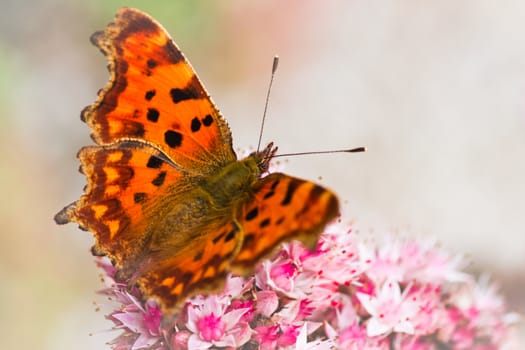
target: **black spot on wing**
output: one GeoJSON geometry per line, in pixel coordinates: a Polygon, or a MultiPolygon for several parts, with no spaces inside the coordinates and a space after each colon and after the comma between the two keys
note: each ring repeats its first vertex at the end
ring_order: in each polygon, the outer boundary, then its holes
{"type": "Polygon", "coordinates": [[[148,68],[152,69],[155,68],[158,64],[155,60],[151,59],[149,59],[148,58],[147,63],[148,68]]]}
{"type": "Polygon", "coordinates": [[[172,99],[173,103],[177,104],[178,103],[186,100],[197,99],[202,97],[202,91],[199,90],[200,84],[197,77],[194,75],[185,88],[172,88],[170,91],[170,95],[172,99]]]}
{"type": "Polygon", "coordinates": [[[291,180],[288,185],[285,196],[283,199],[280,204],[283,206],[289,205],[295,192],[299,186],[300,182],[296,180],[291,180]]]}
{"type": "Polygon", "coordinates": [[[326,190],[322,187],[318,185],[315,185],[310,192],[308,197],[308,201],[312,201],[313,202],[318,201],[321,196],[326,190]]]}
{"type": "Polygon", "coordinates": [[[213,120],[212,116],[208,114],[209,115],[207,115],[202,119],[203,125],[207,127],[211,125],[213,121],[213,120]]]}
{"type": "Polygon", "coordinates": [[[149,121],[156,122],[158,121],[160,114],[158,110],[153,108],[149,108],[147,114],[147,118],[149,121]]]}
{"type": "Polygon", "coordinates": [[[263,228],[269,225],[271,222],[270,218],[266,218],[260,222],[259,225],[260,228],[263,228]]]}
{"type": "Polygon", "coordinates": [[[158,187],[162,185],[164,183],[166,175],[166,173],[165,171],[161,171],[157,176],[152,182],[152,184],[158,187]]]}
{"type": "Polygon", "coordinates": [[[164,136],[166,144],[172,148],[175,148],[180,146],[182,142],[182,134],[176,131],[172,130],[169,130],[165,132],[164,136]]]}
{"type": "Polygon", "coordinates": [[[235,236],[236,230],[233,230],[229,232],[225,238],[225,242],[228,242],[232,240],[235,236]]]}
{"type": "Polygon", "coordinates": [[[191,122],[191,130],[192,132],[196,132],[200,130],[201,126],[201,123],[198,117],[194,117],[191,122]]]}
{"type": "Polygon", "coordinates": [[[214,244],[216,244],[224,237],[225,233],[221,233],[212,240],[214,244]]]}
{"type": "Polygon", "coordinates": [[[203,251],[202,250],[200,251],[196,254],[195,255],[193,259],[193,261],[196,261],[194,262],[201,260],[203,255],[203,251]]]}
{"type": "Polygon", "coordinates": [[[258,209],[259,208],[255,207],[246,214],[245,219],[246,221],[250,221],[257,217],[258,213],[258,209]]]}
{"type": "Polygon", "coordinates": [[[154,90],[151,90],[147,91],[145,95],[145,99],[148,101],[151,101],[156,94],[156,90],[152,89],[154,90]]]}
{"type": "Polygon", "coordinates": [[[275,193],[275,189],[280,182],[280,181],[281,180],[277,179],[271,184],[270,189],[270,191],[264,194],[263,199],[267,199],[272,197],[275,193]]]}
{"type": "Polygon", "coordinates": [[[160,168],[162,166],[163,162],[160,158],[154,156],[150,156],[150,158],[149,158],[146,166],[149,168],[156,169],[160,168]]]}
{"type": "Polygon", "coordinates": [[[275,193],[274,191],[269,191],[271,192],[267,192],[263,197],[263,199],[267,199],[272,197],[275,193]]]}
{"type": "Polygon", "coordinates": [[[146,194],[142,192],[138,192],[134,194],[134,202],[138,204],[144,202],[144,201],[146,198],[146,194]]]}

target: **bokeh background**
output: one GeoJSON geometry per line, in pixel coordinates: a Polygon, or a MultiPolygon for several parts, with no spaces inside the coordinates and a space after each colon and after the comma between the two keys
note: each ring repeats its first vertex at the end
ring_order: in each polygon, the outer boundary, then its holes
{"type": "Polygon", "coordinates": [[[216,1],[130,1],[0,0],[0,347],[8,349],[104,349],[104,342],[115,336],[100,312],[95,312],[96,290],[102,286],[89,250],[93,237],[71,225],[59,228],[52,220],[54,213],[79,196],[86,180],[77,171],[76,151],[90,142],[88,127],[79,121],[80,110],[92,102],[108,78],[105,58],[88,41],[90,34],[110,21],[119,5],[134,6],[149,13],[166,27],[190,60],[231,125],[236,147],[247,148],[256,144],[273,54],[280,54],[281,62],[274,86],[263,141],[275,141],[282,152],[321,150],[365,145],[370,150],[366,154],[295,157],[286,164],[287,173],[322,182],[337,192],[343,202],[344,220],[353,221],[361,233],[374,235],[393,230],[407,235],[435,237],[451,251],[468,255],[470,272],[485,271],[498,280],[512,310],[525,313],[525,20],[525,2],[520,0],[348,1],[279,0],[263,1],[224,0],[216,1]]]}

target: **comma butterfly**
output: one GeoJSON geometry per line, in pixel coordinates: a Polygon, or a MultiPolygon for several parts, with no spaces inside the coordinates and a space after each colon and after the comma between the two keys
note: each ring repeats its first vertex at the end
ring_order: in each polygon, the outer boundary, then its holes
{"type": "Polygon", "coordinates": [[[280,173],[265,174],[276,149],[271,142],[265,149],[238,160],[232,146],[232,137],[226,121],[216,107],[188,62],[161,25],[143,12],[129,8],[121,8],[113,21],[104,30],[93,34],[91,41],[108,57],[111,76],[108,85],[100,91],[96,102],[82,111],[81,119],[89,125],[96,145],[84,147],[78,153],[82,172],[87,178],[86,190],[79,200],[67,206],[54,217],[58,225],[76,221],[82,229],[91,231],[95,238],[94,255],[109,257],[116,268],[119,276],[137,282],[146,298],[156,298],[165,313],[173,312],[192,294],[215,290],[222,284],[228,272],[245,273],[282,241],[298,238],[312,247],[324,225],[338,214],[338,200],[332,192],[316,184],[280,173]]]}

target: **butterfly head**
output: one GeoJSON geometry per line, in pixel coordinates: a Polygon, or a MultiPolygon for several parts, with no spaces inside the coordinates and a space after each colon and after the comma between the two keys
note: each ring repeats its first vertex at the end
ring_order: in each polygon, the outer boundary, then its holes
{"type": "Polygon", "coordinates": [[[261,174],[268,171],[270,161],[274,156],[277,151],[277,146],[274,146],[273,142],[271,142],[261,151],[257,151],[250,154],[250,158],[253,158],[256,162],[258,168],[261,174]]]}

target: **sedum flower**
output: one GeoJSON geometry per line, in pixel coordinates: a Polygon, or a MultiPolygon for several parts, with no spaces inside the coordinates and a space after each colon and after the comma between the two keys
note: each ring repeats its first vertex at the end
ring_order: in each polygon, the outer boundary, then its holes
{"type": "Polygon", "coordinates": [[[242,316],[251,309],[245,308],[233,309],[229,311],[226,310],[229,304],[228,300],[222,299],[215,295],[211,295],[201,304],[195,304],[191,303],[188,307],[188,320],[186,324],[187,329],[193,333],[188,340],[188,348],[193,349],[207,349],[213,346],[218,347],[232,347],[236,348],[246,343],[250,338],[251,334],[251,330],[247,322],[241,320],[242,316]]]}
{"type": "Polygon", "coordinates": [[[386,335],[392,331],[400,333],[414,334],[414,328],[412,319],[416,312],[416,308],[412,307],[410,300],[406,298],[406,293],[401,294],[401,288],[397,282],[388,280],[377,290],[378,294],[373,296],[358,292],[356,296],[366,311],[371,315],[367,322],[367,335],[371,337],[382,335],[386,335]]]}
{"type": "Polygon", "coordinates": [[[105,271],[107,287],[100,292],[109,297],[114,305],[107,317],[121,334],[109,344],[117,350],[140,349],[169,350],[204,349],[315,349],[386,350],[397,349],[420,350],[455,349],[519,349],[514,331],[519,316],[508,311],[504,301],[495,285],[484,275],[478,280],[462,271],[465,262],[461,256],[452,255],[429,240],[404,239],[388,234],[382,242],[360,239],[347,227],[333,225],[321,236],[316,249],[311,251],[299,242],[284,243],[274,257],[260,262],[253,275],[248,277],[228,276],[223,292],[207,295],[198,295],[189,299],[179,313],[169,320],[163,320],[159,307],[152,301],[145,301],[137,288],[127,288],[128,282],[116,280],[115,269],[108,263],[101,260],[98,265],[105,271]]]}

